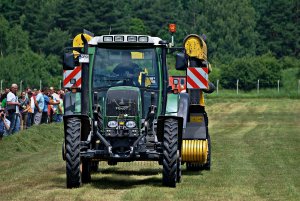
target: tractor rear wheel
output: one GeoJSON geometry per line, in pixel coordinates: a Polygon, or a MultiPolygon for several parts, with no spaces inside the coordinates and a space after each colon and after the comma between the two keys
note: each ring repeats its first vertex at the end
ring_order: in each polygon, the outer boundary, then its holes
{"type": "Polygon", "coordinates": [[[81,120],[78,118],[74,117],[67,120],[65,133],[66,137],[65,145],[66,149],[66,172],[67,188],[76,188],[80,186],[81,184],[81,174],[80,167],[81,163],[80,152],[80,146],[81,138],[80,140],[81,126],[81,120]]]}
{"type": "Polygon", "coordinates": [[[164,127],[163,148],[163,185],[171,187],[176,187],[176,184],[177,178],[180,173],[181,176],[181,168],[178,168],[178,157],[177,153],[178,147],[178,124],[177,120],[170,118],[171,119],[166,119],[164,123],[164,127]]]}

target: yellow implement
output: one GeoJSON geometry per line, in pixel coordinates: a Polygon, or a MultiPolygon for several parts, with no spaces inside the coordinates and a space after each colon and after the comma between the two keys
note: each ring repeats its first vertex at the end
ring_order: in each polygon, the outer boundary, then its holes
{"type": "MultiPolygon", "coordinates": [[[[79,34],[75,36],[73,40],[73,47],[84,47],[84,44],[81,38],[81,34],[79,34]]],[[[93,37],[87,34],[83,34],[87,41],[90,41],[93,37]]],[[[78,52],[74,50],[73,49],[73,53],[75,57],[76,58],[79,54],[79,52],[78,52]]]]}
{"type": "Polygon", "coordinates": [[[193,35],[188,35],[184,40],[184,47],[186,51],[186,53],[189,57],[193,57],[198,59],[207,61],[207,48],[206,44],[203,39],[199,36],[195,34],[191,34],[193,35]]]}
{"type": "Polygon", "coordinates": [[[208,153],[208,140],[183,140],[182,145],[182,153],[181,151],[182,157],[182,161],[187,162],[193,162],[201,164],[203,164],[207,163],[208,153]]]}

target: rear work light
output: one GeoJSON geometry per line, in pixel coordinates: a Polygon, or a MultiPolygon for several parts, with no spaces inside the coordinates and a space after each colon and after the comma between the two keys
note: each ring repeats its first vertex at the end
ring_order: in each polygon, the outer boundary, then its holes
{"type": "Polygon", "coordinates": [[[137,36],[128,36],[127,39],[128,42],[137,42],[137,36]]]}
{"type": "Polygon", "coordinates": [[[104,36],[103,39],[104,42],[113,42],[113,37],[111,36],[104,36]]]}
{"type": "Polygon", "coordinates": [[[138,41],[141,42],[148,42],[148,36],[139,36],[138,41]]]}
{"type": "Polygon", "coordinates": [[[124,42],[124,36],[115,36],[114,38],[115,42],[124,42]]]}

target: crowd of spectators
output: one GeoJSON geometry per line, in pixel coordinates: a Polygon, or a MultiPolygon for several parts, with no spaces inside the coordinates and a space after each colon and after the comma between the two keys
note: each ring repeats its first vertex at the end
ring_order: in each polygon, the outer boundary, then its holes
{"type": "Polygon", "coordinates": [[[39,90],[35,89],[28,88],[20,93],[18,93],[18,88],[17,84],[12,84],[10,88],[6,88],[3,94],[0,93],[0,141],[3,136],[8,136],[16,133],[21,130],[27,129],[34,125],[45,124],[53,122],[62,122],[64,110],[63,104],[64,90],[56,90],[52,87],[39,90]]]}

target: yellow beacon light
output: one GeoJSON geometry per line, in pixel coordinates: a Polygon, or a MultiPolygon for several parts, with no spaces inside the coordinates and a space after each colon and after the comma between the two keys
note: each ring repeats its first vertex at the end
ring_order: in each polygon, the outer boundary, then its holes
{"type": "MultiPolygon", "coordinates": [[[[79,34],[75,36],[73,40],[73,47],[84,47],[84,46],[83,42],[81,38],[81,34],[79,34]]],[[[90,41],[93,37],[87,34],[83,34],[87,41],[90,41]]],[[[73,49],[73,53],[75,57],[76,58],[79,54],[79,52],[78,52],[74,50],[73,49]]]]}
{"type": "Polygon", "coordinates": [[[193,34],[188,36],[184,39],[184,47],[186,51],[186,54],[190,57],[194,57],[203,60],[207,60],[207,48],[206,44],[203,39],[200,36],[193,34]]]}

